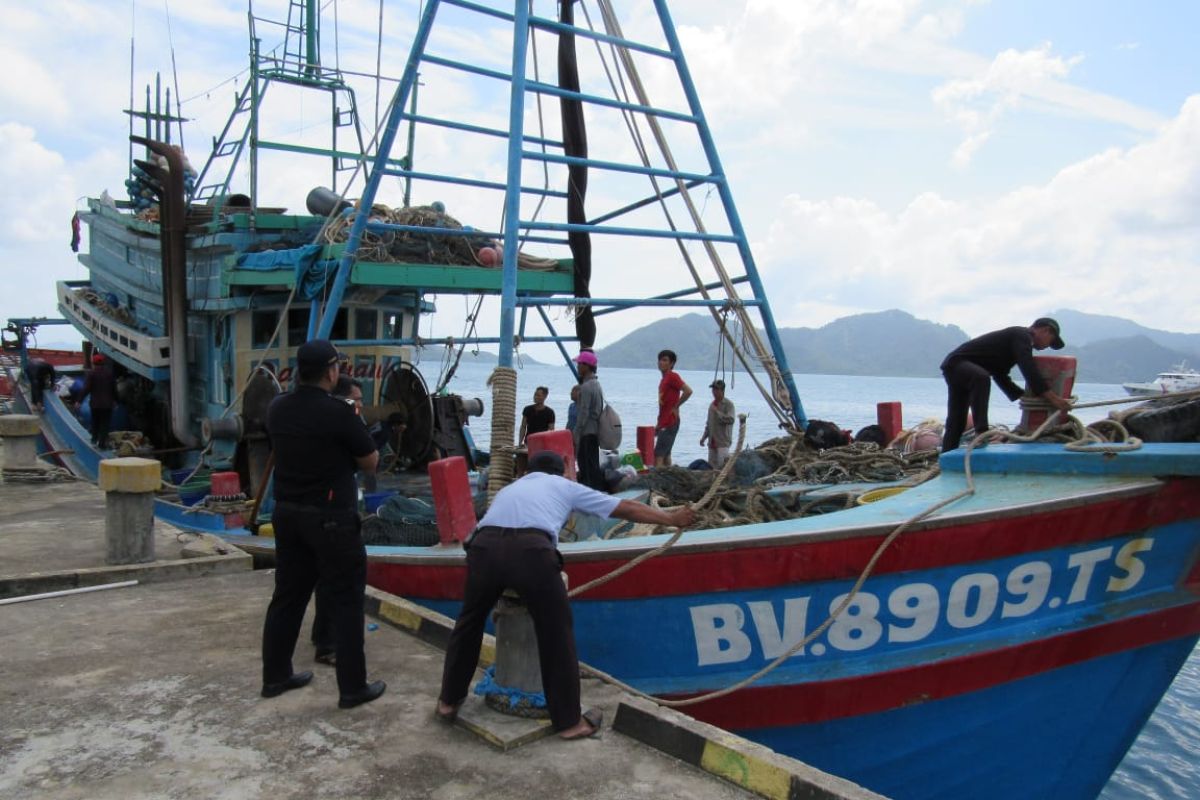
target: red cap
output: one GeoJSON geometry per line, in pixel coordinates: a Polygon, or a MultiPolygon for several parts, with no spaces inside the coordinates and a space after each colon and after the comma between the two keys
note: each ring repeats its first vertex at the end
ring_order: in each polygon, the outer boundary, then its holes
{"type": "Polygon", "coordinates": [[[93,365],[98,365],[103,364],[105,359],[103,355],[99,353],[97,353],[92,356],[92,361],[93,365]]]}

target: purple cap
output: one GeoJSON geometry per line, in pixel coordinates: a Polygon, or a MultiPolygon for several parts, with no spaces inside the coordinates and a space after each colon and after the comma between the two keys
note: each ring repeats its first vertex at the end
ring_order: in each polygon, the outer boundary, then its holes
{"type": "Polygon", "coordinates": [[[595,368],[598,366],[598,361],[596,355],[590,351],[583,351],[573,359],[576,363],[585,364],[595,368]]]}

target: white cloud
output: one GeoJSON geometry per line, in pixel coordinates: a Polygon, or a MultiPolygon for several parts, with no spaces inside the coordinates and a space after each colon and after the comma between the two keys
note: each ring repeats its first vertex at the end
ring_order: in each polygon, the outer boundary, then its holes
{"type": "Polygon", "coordinates": [[[1200,97],[1191,98],[1155,139],[1127,149],[1111,149],[1065,168],[1046,184],[1018,189],[992,200],[954,202],[934,193],[921,194],[899,213],[889,213],[868,199],[805,200],[794,196],[786,198],[759,251],[776,298],[797,298],[789,305],[776,300],[777,314],[787,324],[813,324],[804,315],[814,301],[844,310],[871,311],[898,306],[926,319],[957,322],[975,333],[1030,318],[1051,308],[1066,307],[1132,318],[1146,324],[1194,330],[1200,327],[1200,314],[1192,288],[1200,255],[1200,227],[1193,212],[1200,202],[1200,97]]]}
{"type": "Polygon", "coordinates": [[[1082,60],[1082,55],[1066,59],[1050,55],[1051,43],[1045,43],[1038,49],[1027,51],[1005,50],[996,57],[983,73],[974,78],[950,80],[935,89],[931,95],[934,103],[964,130],[965,138],[953,154],[953,163],[960,168],[968,165],[976,152],[986,142],[1002,115],[1018,106],[1026,98],[1039,95],[1046,84],[1066,77],[1072,68],[1082,60]]]}

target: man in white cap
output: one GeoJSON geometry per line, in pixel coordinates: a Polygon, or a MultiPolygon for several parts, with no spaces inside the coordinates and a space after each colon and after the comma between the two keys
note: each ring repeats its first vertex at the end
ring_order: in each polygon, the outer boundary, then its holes
{"type": "Polygon", "coordinates": [[[708,409],[706,426],[700,441],[701,447],[708,443],[708,462],[714,470],[720,469],[729,457],[735,414],[734,404],[725,395],[725,382],[718,378],[710,384],[713,400],[708,409]]]}
{"type": "Polygon", "coordinates": [[[1071,407],[1069,402],[1050,389],[1034,362],[1032,351],[1050,348],[1058,350],[1064,347],[1059,324],[1052,318],[1039,318],[1029,327],[1016,326],[984,334],[961,345],[945,357],[941,367],[948,389],[948,411],[942,446],[943,452],[957,448],[966,426],[968,407],[971,411],[976,435],[988,430],[988,407],[990,396],[990,383],[993,379],[1010,400],[1018,400],[1024,392],[1008,375],[1016,365],[1024,377],[1030,394],[1040,397],[1058,410],[1068,411],[1071,407]]]}
{"type": "Polygon", "coordinates": [[[577,418],[574,433],[574,443],[578,468],[578,481],[591,488],[602,491],[606,488],[599,461],[599,420],[605,404],[603,392],[596,376],[598,360],[592,351],[583,351],[575,359],[580,377],[580,395],[577,408],[577,418]]]}

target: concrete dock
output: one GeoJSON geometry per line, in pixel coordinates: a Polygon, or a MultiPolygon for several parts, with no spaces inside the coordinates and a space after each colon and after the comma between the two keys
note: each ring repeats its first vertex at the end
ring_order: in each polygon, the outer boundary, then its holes
{"type": "MultiPolygon", "coordinates": [[[[432,718],[443,656],[436,644],[446,621],[414,609],[398,598],[371,591],[366,642],[369,677],[388,681],[388,691],[378,702],[339,711],[333,669],[312,663],[306,623],[294,666],[317,674],[310,686],[268,700],[260,698],[260,628],[273,585],[272,571],[250,571],[236,553],[203,569],[180,570],[167,546],[184,538],[163,527],[158,562],[146,566],[137,586],[0,605],[0,798],[87,798],[125,800],[144,798],[513,798],[700,798],[791,797],[866,799],[876,795],[679,714],[630,697],[592,678],[583,681],[584,704],[605,709],[604,733],[597,738],[565,743],[550,734],[505,751],[460,725],[451,728],[432,718]]],[[[86,574],[85,581],[108,583],[104,565],[102,495],[85,484],[22,486],[0,485],[0,586],[35,586],[30,574],[86,574]]]]}

